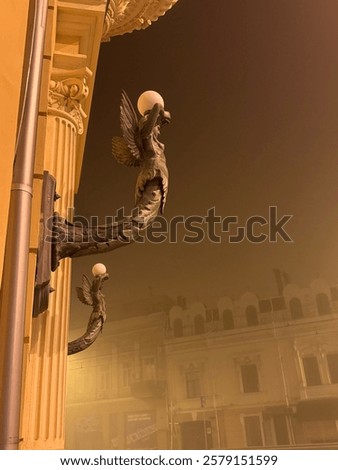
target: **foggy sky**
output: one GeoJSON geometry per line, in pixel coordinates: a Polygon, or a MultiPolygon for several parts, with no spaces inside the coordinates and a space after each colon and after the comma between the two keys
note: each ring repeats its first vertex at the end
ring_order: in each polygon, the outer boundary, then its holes
{"type": "MultiPolygon", "coordinates": [[[[322,277],[333,283],[337,277],[337,231],[338,79],[338,1],[331,0],[179,0],[173,9],[147,29],[111,39],[110,43],[102,44],[96,79],[80,188],[75,203],[76,213],[83,215],[113,215],[120,206],[132,207],[137,170],[121,166],[111,157],[111,137],[120,134],[119,109],[121,89],[125,89],[134,103],[144,90],[153,89],[161,93],[172,116],[172,123],[162,131],[161,138],[165,145],[170,176],[169,193],[165,213],[168,220],[178,214],[205,216],[208,208],[214,207],[219,216],[237,215],[242,222],[253,214],[267,217],[269,206],[277,206],[279,215],[292,214],[293,218],[286,227],[294,242],[229,244],[227,235],[219,245],[206,240],[196,245],[162,243],[131,246],[102,256],[87,257],[73,261],[73,286],[80,285],[82,273],[89,274],[94,262],[105,262],[110,273],[109,285],[105,286],[108,308],[114,309],[127,300],[136,300],[150,293],[187,296],[190,302],[200,300],[211,306],[223,295],[237,297],[249,289],[261,296],[277,293],[271,269],[278,267],[289,273],[293,282],[305,287],[315,278],[322,277]]],[[[73,309],[81,309],[77,300],[73,300],[73,309]]]]}

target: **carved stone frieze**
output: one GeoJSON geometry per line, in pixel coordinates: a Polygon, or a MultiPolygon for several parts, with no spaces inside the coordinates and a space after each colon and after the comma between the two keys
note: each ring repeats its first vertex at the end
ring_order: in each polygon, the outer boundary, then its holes
{"type": "Polygon", "coordinates": [[[87,116],[82,107],[81,103],[87,98],[89,91],[85,78],[69,78],[59,81],[50,79],[48,103],[49,111],[53,114],[56,110],[62,113],[66,113],[67,117],[73,121],[77,129],[78,134],[82,134],[84,131],[84,125],[83,121],[87,116]]]}
{"type": "Polygon", "coordinates": [[[120,35],[137,30],[144,29],[173,7],[178,0],[110,0],[108,5],[104,24],[102,40],[103,42],[109,41],[112,36],[120,35]]]}

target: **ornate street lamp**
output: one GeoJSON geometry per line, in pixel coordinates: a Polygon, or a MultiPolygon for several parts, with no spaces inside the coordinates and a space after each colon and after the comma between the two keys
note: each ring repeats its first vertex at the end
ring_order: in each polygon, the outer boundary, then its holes
{"type": "MultiPolygon", "coordinates": [[[[118,221],[107,225],[91,226],[71,223],[54,212],[54,201],[58,196],[55,191],[56,181],[49,173],[45,171],[41,212],[41,234],[38,252],[33,315],[37,316],[48,308],[49,295],[52,290],[50,286],[51,271],[55,271],[62,259],[104,253],[119,248],[139,239],[145,231],[154,221],[157,215],[163,212],[168,190],[168,172],[164,150],[164,145],[159,139],[161,127],[171,121],[170,113],[165,111],[163,98],[156,91],[146,91],[139,97],[137,107],[142,117],[138,116],[127,94],[123,90],[120,108],[120,120],[122,137],[114,137],[112,141],[112,152],[118,162],[127,166],[137,166],[140,170],[136,183],[135,206],[130,215],[118,221]]],[[[98,310],[103,310],[104,297],[101,291],[103,281],[109,276],[105,273],[94,273],[94,279],[92,283],[84,276],[82,290],[77,290],[81,300],[86,304],[95,306],[85,335],[69,345],[69,354],[73,354],[87,347],[95,340],[105,320],[105,313],[95,317],[98,310]]]]}

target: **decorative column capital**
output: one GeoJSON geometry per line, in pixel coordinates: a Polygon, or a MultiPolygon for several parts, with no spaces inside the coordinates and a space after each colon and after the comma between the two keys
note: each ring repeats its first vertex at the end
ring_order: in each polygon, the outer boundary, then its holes
{"type": "Polygon", "coordinates": [[[178,0],[110,0],[107,10],[104,23],[102,41],[105,42],[109,41],[112,36],[122,35],[133,31],[147,28],[152,22],[157,21],[159,17],[164,15],[169,9],[171,9],[178,0]]]}
{"type": "Polygon", "coordinates": [[[89,93],[89,89],[85,77],[81,78],[72,77],[61,80],[57,80],[51,79],[49,85],[48,110],[50,114],[55,114],[62,115],[73,122],[77,130],[78,134],[83,134],[84,130],[84,124],[83,122],[87,115],[84,111],[81,104],[87,97],[89,93]]]}

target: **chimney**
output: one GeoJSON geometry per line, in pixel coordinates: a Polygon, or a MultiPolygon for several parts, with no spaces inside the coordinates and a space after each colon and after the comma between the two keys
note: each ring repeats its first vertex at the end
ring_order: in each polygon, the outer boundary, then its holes
{"type": "Polygon", "coordinates": [[[273,270],[275,278],[277,289],[278,295],[282,297],[283,293],[284,284],[281,270],[277,268],[274,268],[273,270]]]}
{"type": "Polygon", "coordinates": [[[283,281],[284,287],[289,284],[291,283],[290,277],[288,273],[284,272],[283,271],[282,277],[283,275],[283,281]]]}

